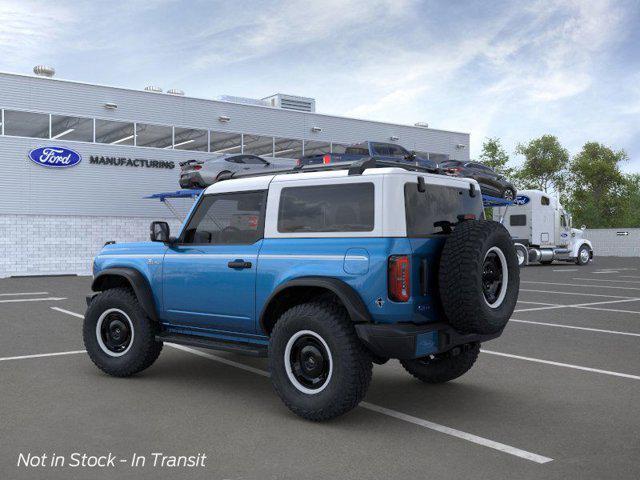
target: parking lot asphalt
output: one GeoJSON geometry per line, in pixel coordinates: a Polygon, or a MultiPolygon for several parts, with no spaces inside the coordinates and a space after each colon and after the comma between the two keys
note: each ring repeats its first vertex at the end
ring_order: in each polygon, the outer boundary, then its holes
{"type": "Polygon", "coordinates": [[[461,378],[444,385],[425,385],[410,377],[395,360],[374,368],[373,382],[364,403],[349,414],[324,424],[309,423],[291,414],[275,394],[266,375],[266,361],[227,353],[166,345],[158,361],[146,371],[127,380],[109,377],[95,368],[83,351],[81,327],[90,277],[8,278],[0,281],[0,479],[186,478],[229,479],[393,479],[397,478],[640,479],[640,259],[598,258],[585,268],[570,264],[524,267],[519,302],[502,338],[486,343],[474,368],[461,378]],[[107,468],[17,467],[20,454],[69,456],[74,452],[101,455],[109,452],[126,461],[107,468]],[[206,455],[205,467],[152,467],[153,452],[169,455],[206,455]],[[131,466],[134,453],[147,459],[145,466],[131,466]]]}

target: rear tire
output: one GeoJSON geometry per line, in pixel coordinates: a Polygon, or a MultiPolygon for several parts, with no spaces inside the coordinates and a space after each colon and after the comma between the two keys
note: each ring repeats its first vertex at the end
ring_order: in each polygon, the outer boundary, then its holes
{"type": "Polygon", "coordinates": [[[365,395],[372,377],[372,362],[370,356],[361,343],[346,311],[341,305],[328,301],[321,301],[294,306],[285,312],[278,320],[271,334],[269,346],[269,364],[273,386],[285,405],[294,413],[308,420],[317,421],[329,420],[345,413],[356,407],[365,395]]]}
{"type": "Polygon", "coordinates": [[[479,354],[480,348],[479,344],[473,343],[459,346],[448,352],[431,356],[416,359],[406,360],[401,360],[400,362],[407,372],[416,378],[424,382],[433,384],[442,383],[452,380],[461,376],[471,369],[475,362],[479,354]]]}
{"type": "Polygon", "coordinates": [[[158,357],[162,349],[163,344],[155,339],[158,328],[157,324],[148,318],[131,290],[124,288],[114,288],[103,292],[94,297],[86,311],[83,327],[83,339],[88,355],[96,366],[109,375],[120,377],[126,377],[142,371],[152,365],[158,357]]]}
{"type": "Polygon", "coordinates": [[[504,226],[497,222],[484,220],[469,220],[458,224],[446,240],[441,257],[439,275],[439,288],[440,298],[449,324],[462,333],[492,334],[502,331],[514,310],[518,298],[519,282],[519,268],[513,240],[504,226]]]}

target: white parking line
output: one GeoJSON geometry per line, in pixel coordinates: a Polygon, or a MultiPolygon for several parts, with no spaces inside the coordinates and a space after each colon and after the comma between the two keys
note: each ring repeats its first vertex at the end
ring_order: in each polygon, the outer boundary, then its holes
{"type": "Polygon", "coordinates": [[[556,285],[572,287],[578,287],[601,288],[607,288],[623,290],[640,290],[640,287],[626,287],[606,285],[594,285],[574,284],[558,283],[554,282],[532,281],[522,281],[519,283],[534,284],[541,284],[556,285]]]}
{"type": "Polygon", "coordinates": [[[362,402],[360,406],[367,409],[407,422],[474,443],[483,446],[490,448],[541,464],[547,463],[553,461],[553,459],[526,451],[465,432],[396,411],[367,402],[362,402]]]}
{"type": "Polygon", "coordinates": [[[519,312],[525,312],[534,311],[555,309],[564,308],[592,308],[598,310],[611,311],[615,310],[595,308],[591,306],[596,305],[601,305],[613,303],[622,303],[629,302],[640,301],[640,298],[627,298],[622,300],[615,300],[595,302],[577,304],[565,305],[553,305],[542,307],[538,307],[522,309],[518,309],[514,310],[514,313],[519,312]]]}
{"type": "Polygon", "coordinates": [[[596,310],[610,312],[623,313],[636,314],[640,314],[640,311],[623,310],[619,309],[600,308],[596,307],[586,306],[576,306],[575,308],[592,310],[596,310]]]}
{"type": "MultiPolygon", "coordinates": [[[[553,461],[553,459],[523,450],[498,442],[459,430],[406,414],[367,402],[361,402],[360,407],[413,424],[486,447],[538,463],[543,464],[553,461]]],[[[232,361],[221,357],[185,346],[170,343],[166,343],[168,346],[205,358],[244,370],[261,376],[268,377],[269,373],[263,370],[248,366],[239,362],[232,361]]]]}
{"type": "Polygon", "coordinates": [[[575,292],[553,291],[542,290],[532,289],[522,289],[521,287],[520,291],[525,292],[546,293],[551,294],[572,295],[577,296],[600,297],[626,299],[636,300],[640,298],[634,297],[614,295],[605,294],[585,293],[575,292]]]}
{"type": "Polygon", "coordinates": [[[20,299],[6,299],[0,300],[0,303],[10,303],[25,302],[46,301],[55,301],[66,300],[66,298],[60,297],[47,297],[46,298],[42,298],[20,299]]]}
{"type": "Polygon", "coordinates": [[[505,357],[539,363],[562,367],[607,375],[632,379],[635,380],[640,380],[640,376],[618,372],[604,370],[564,363],[529,357],[481,349],[482,353],[505,357]]]}
{"type": "Polygon", "coordinates": [[[22,292],[18,293],[0,293],[0,296],[15,296],[34,295],[46,295],[49,293],[47,292],[22,292]]]}
{"type": "Polygon", "coordinates": [[[518,299],[517,303],[530,304],[536,305],[553,306],[561,306],[557,304],[539,302],[535,302],[519,300],[518,299]]]}
{"type": "MultiPolygon", "coordinates": [[[[367,402],[361,402],[360,407],[414,424],[455,437],[489,448],[541,464],[547,463],[554,460],[548,457],[543,456],[459,430],[415,417],[367,402]]],[[[252,373],[269,378],[269,373],[266,371],[192,348],[181,345],[170,343],[165,343],[167,346],[240,369],[252,373]]],[[[59,309],[55,309],[57,310],[82,319],[82,315],[67,310],[59,309]]],[[[86,352],[84,351],[67,352],[63,352],[58,355],[86,352]]],[[[30,358],[35,356],[30,356],[26,357],[14,357],[14,359],[21,358],[30,358]]],[[[42,356],[51,356],[57,354],[43,354],[42,356]]]]}
{"type": "Polygon", "coordinates": [[[618,278],[629,278],[640,279],[640,276],[628,275],[618,275],[618,278]]]}
{"type": "Polygon", "coordinates": [[[513,322],[520,323],[536,325],[546,326],[562,328],[580,330],[600,333],[615,334],[620,335],[640,337],[640,333],[625,332],[602,329],[583,327],[569,325],[532,321],[515,319],[511,318],[508,322],[513,322]]]}
{"type": "Polygon", "coordinates": [[[620,283],[629,283],[636,284],[640,283],[640,281],[624,280],[619,280],[605,279],[599,278],[595,279],[591,278],[586,278],[572,277],[572,280],[579,280],[607,282],[620,283]]]}
{"type": "Polygon", "coordinates": [[[67,310],[57,307],[49,307],[53,310],[73,316],[77,317],[78,318],[84,318],[84,316],[80,314],[67,310]]]}
{"type": "Polygon", "coordinates": [[[4,357],[0,358],[0,361],[20,360],[38,358],[60,356],[78,354],[82,353],[86,353],[86,350],[78,350],[72,351],[49,353],[17,356],[9,357],[4,357]]]}

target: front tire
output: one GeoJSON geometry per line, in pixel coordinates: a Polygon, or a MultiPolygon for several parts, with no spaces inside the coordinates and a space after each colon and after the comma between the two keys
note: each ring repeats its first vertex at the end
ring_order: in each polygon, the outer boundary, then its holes
{"type": "Polygon", "coordinates": [[[328,301],[302,304],[292,307],[279,318],[271,334],[269,346],[269,364],[273,386],[285,405],[294,413],[308,420],[321,421],[332,419],[354,409],[366,394],[372,376],[372,360],[358,338],[346,311],[341,305],[328,301]]]}
{"type": "Polygon", "coordinates": [[[100,293],[93,299],[86,312],[83,327],[83,340],[88,354],[95,365],[107,374],[118,377],[128,377],[145,369],[153,364],[160,354],[163,344],[155,339],[158,329],[157,325],[148,318],[138,302],[133,292],[125,288],[115,288],[100,293]]]}
{"type": "Polygon", "coordinates": [[[471,369],[477,359],[480,349],[479,344],[473,343],[459,346],[447,352],[422,358],[400,361],[405,370],[416,378],[424,382],[433,384],[442,383],[452,380],[461,376],[471,369]]]}
{"type": "Polygon", "coordinates": [[[588,246],[586,245],[582,245],[579,250],[576,259],[576,264],[582,266],[588,264],[590,260],[590,250],[588,246]]]}

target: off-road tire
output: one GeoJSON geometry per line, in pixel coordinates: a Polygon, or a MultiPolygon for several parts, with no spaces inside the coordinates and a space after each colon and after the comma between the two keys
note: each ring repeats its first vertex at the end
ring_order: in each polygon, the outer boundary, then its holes
{"type": "Polygon", "coordinates": [[[501,223],[485,220],[467,220],[457,225],[446,241],[441,256],[438,276],[440,299],[449,324],[461,333],[493,334],[502,331],[514,310],[518,298],[519,282],[519,266],[513,242],[506,228],[501,223]],[[507,277],[505,294],[500,302],[495,302],[493,307],[489,306],[483,290],[483,271],[485,259],[492,248],[501,252],[506,264],[507,277]]]}
{"type": "Polygon", "coordinates": [[[141,307],[132,291],[125,288],[115,288],[104,291],[93,298],[85,314],[83,329],[83,338],[85,347],[89,356],[95,365],[107,374],[118,377],[126,377],[137,373],[151,366],[158,357],[162,349],[163,344],[155,338],[159,326],[149,318],[141,307]],[[99,317],[109,309],[118,309],[126,313],[132,323],[134,335],[129,350],[121,356],[116,357],[108,355],[99,344],[96,329],[99,317]]]}
{"type": "Polygon", "coordinates": [[[269,345],[269,366],[273,385],[277,393],[288,408],[297,415],[312,421],[325,421],[341,415],[355,408],[366,394],[372,375],[372,359],[358,338],[352,323],[345,309],[337,303],[325,300],[302,304],[292,307],[279,317],[271,334],[269,345]],[[310,331],[322,338],[328,347],[333,369],[324,389],[312,394],[302,392],[292,383],[287,372],[285,354],[288,342],[302,331],[310,331]]]}
{"type": "Polygon", "coordinates": [[[475,362],[479,354],[480,348],[479,344],[473,343],[460,346],[442,354],[422,358],[407,360],[401,360],[400,362],[407,372],[419,380],[430,384],[443,383],[452,380],[461,376],[471,369],[475,362]]]}

